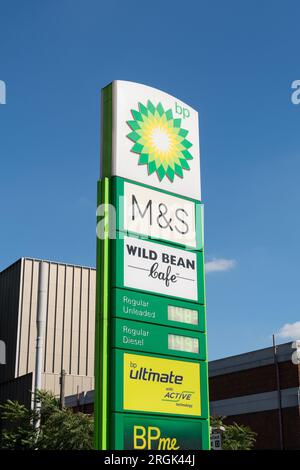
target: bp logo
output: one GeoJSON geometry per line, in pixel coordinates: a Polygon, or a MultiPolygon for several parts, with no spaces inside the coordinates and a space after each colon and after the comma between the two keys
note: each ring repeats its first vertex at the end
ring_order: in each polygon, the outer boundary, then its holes
{"type": "Polygon", "coordinates": [[[175,176],[184,178],[184,170],[190,170],[188,161],[194,159],[189,151],[193,144],[187,140],[188,131],[181,127],[181,119],[173,117],[172,109],[165,110],[160,102],[156,107],[149,99],[146,106],[139,102],[138,105],[138,110],[134,109],[131,112],[134,119],[126,122],[132,131],[127,136],[134,144],[130,151],[139,155],[138,165],[147,165],[149,175],[156,173],[160,181],[166,177],[173,183],[175,176]]]}

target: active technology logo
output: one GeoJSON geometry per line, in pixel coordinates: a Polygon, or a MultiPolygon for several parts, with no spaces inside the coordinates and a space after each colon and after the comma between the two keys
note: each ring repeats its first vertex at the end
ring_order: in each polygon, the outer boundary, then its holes
{"type": "MultiPolygon", "coordinates": [[[[175,176],[184,178],[184,170],[191,170],[188,161],[194,159],[189,150],[192,146],[192,143],[186,139],[189,131],[181,127],[182,118],[174,118],[172,108],[165,111],[163,106],[160,102],[156,107],[149,99],[146,106],[139,102],[138,105],[138,110],[130,110],[134,119],[126,122],[132,131],[126,136],[135,143],[131,148],[131,152],[139,154],[138,165],[147,165],[148,169],[148,175],[156,173],[161,182],[165,176],[173,183],[175,176]]],[[[183,109],[175,102],[175,112],[182,115],[185,119],[189,117],[189,110],[183,109]]]]}

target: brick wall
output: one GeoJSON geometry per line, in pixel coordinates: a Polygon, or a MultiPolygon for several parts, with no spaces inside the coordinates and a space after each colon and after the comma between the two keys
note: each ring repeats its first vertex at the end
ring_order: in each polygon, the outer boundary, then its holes
{"type": "MultiPolygon", "coordinates": [[[[256,449],[280,449],[280,444],[278,418],[278,410],[267,411],[233,416],[226,418],[224,422],[228,424],[235,422],[249,426],[254,431],[257,433],[256,449]]],[[[286,451],[287,450],[291,450],[300,449],[300,411],[299,407],[291,407],[282,410],[284,441],[286,451]]]]}
{"type": "Polygon", "coordinates": [[[80,412],[88,414],[93,414],[94,408],[94,404],[92,403],[87,403],[89,404],[85,404],[73,407],[72,408],[75,413],[80,412]]]}
{"type": "MultiPolygon", "coordinates": [[[[214,376],[209,378],[210,396],[210,400],[212,401],[259,393],[262,393],[276,390],[276,378],[275,367],[272,363],[271,365],[229,373],[224,375],[214,376]]],[[[300,366],[295,365],[290,361],[279,363],[280,381],[281,389],[299,387],[300,383],[300,366]]]]}

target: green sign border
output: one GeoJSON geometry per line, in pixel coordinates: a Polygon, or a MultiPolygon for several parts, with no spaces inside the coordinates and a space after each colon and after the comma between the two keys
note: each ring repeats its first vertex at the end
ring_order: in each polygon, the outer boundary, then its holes
{"type": "MultiPolygon", "coordinates": [[[[95,338],[95,379],[94,414],[94,444],[96,449],[107,450],[109,447],[109,434],[110,430],[109,417],[109,407],[110,403],[109,399],[110,395],[109,390],[110,385],[109,380],[109,372],[110,368],[109,359],[109,351],[110,347],[109,340],[110,284],[110,241],[108,236],[109,230],[109,209],[105,214],[105,235],[103,239],[97,238],[96,291],[95,338]]],[[[97,199],[98,205],[109,204],[110,184],[109,178],[104,178],[98,182],[98,194],[97,199]]],[[[96,221],[99,222],[99,216],[96,221]]]]}
{"type": "Polygon", "coordinates": [[[101,109],[102,113],[101,118],[101,144],[101,163],[102,161],[101,170],[101,178],[103,179],[106,177],[111,177],[112,153],[112,108],[113,104],[112,93],[112,83],[111,83],[102,89],[101,100],[101,109]]]}

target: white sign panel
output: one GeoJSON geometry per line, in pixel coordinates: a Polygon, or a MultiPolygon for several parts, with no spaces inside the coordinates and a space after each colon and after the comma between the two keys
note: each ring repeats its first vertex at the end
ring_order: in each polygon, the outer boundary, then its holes
{"type": "Polygon", "coordinates": [[[195,253],[131,237],[124,237],[124,286],[129,288],[145,290],[151,292],[198,301],[197,276],[197,258],[195,253]]]}
{"type": "Polygon", "coordinates": [[[159,188],[181,195],[201,200],[200,179],[200,160],[198,114],[193,108],[174,97],[157,89],[140,84],[124,81],[115,81],[112,85],[112,97],[113,101],[112,162],[111,174],[159,188]]]}
{"type": "Polygon", "coordinates": [[[196,203],[155,190],[134,184],[124,182],[124,229],[131,232],[160,239],[177,243],[196,248],[196,203]]]}

